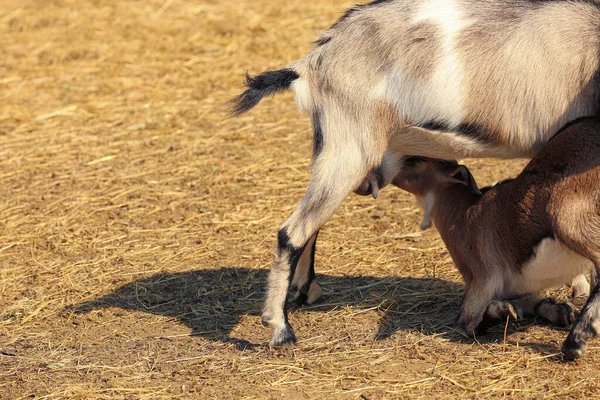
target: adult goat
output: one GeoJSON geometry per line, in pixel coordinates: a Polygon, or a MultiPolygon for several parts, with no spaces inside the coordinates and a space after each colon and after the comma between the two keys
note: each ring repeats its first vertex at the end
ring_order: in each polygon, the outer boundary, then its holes
{"type": "Polygon", "coordinates": [[[279,231],[277,248],[268,281],[267,299],[263,311],[263,322],[274,328],[271,345],[291,343],[297,339],[287,319],[286,300],[290,284],[298,288],[297,299],[311,304],[320,296],[321,290],[314,277],[314,254],[318,232],[350,192],[354,190],[375,192],[395,177],[400,156],[406,154],[439,158],[492,157],[505,158],[532,157],[565,124],[579,117],[595,115],[599,112],[600,7],[591,0],[377,0],[350,9],[329,29],[322,33],[314,48],[306,56],[283,69],[246,78],[247,90],[234,100],[233,115],[241,114],[254,106],[264,97],[292,87],[298,107],[311,115],[314,133],[314,151],[310,184],[302,201],[279,231]],[[368,173],[378,168],[381,179],[373,179],[368,173]]]}

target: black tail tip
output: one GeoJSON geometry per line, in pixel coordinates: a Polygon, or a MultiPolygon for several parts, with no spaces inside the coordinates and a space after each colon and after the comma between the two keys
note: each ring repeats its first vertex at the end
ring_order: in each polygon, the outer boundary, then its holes
{"type": "Polygon", "coordinates": [[[292,82],[300,77],[297,72],[292,69],[287,68],[285,69],[265,72],[254,77],[246,73],[245,82],[247,89],[241,94],[231,100],[231,107],[228,115],[234,117],[239,116],[257,105],[263,97],[270,96],[282,91],[286,90],[291,86],[292,82]]]}
{"type": "Polygon", "coordinates": [[[243,114],[258,104],[264,95],[260,92],[256,90],[249,88],[241,94],[230,100],[230,108],[228,114],[229,117],[235,117],[239,116],[243,114]]]}

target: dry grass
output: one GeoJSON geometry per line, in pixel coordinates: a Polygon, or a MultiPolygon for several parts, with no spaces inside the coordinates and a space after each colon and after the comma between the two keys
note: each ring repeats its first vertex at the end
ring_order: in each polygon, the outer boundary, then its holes
{"type": "MultiPolygon", "coordinates": [[[[236,120],[224,119],[225,101],[239,91],[243,73],[280,67],[306,53],[316,30],[326,28],[350,4],[346,1],[276,2],[269,0],[3,0],[0,5],[0,258],[0,397],[4,399],[36,398],[139,399],[210,397],[280,398],[433,398],[461,397],[565,398],[599,397],[597,382],[600,351],[593,345],[582,361],[564,365],[556,355],[566,332],[538,324],[505,331],[502,326],[478,343],[464,341],[451,329],[463,286],[435,232],[416,233],[420,214],[410,196],[397,190],[385,190],[377,201],[352,196],[321,233],[316,265],[327,294],[321,305],[292,312],[290,319],[301,341],[294,348],[270,349],[264,345],[271,333],[260,325],[258,314],[276,230],[302,196],[306,184],[312,139],[307,118],[298,116],[289,94],[264,103],[256,110],[236,120]]],[[[469,163],[481,184],[515,174],[524,162],[480,161],[469,163]]]]}

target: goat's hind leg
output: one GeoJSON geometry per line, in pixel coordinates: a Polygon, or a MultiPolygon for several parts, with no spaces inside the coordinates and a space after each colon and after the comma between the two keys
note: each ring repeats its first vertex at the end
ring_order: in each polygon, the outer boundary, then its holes
{"type": "Polygon", "coordinates": [[[566,360],[574,360],[582,356],[587,346],[587,341],[598,334],[600,327],[600,284],[596,284],[590,295],[588,300],[572,328],[562,347],[562,352],[566,360]]]}
{"type": "MultiPolygon", "coordinates": [[[[556,236],[571,249],[587,259],[593,264],[595,275],[592,276],[593,288],[587,301],[574,323],[562,347],[562,351],[566,360],[573,360],[582,356],[586,349],[588,340],[598,335],[600,331],[600,285],[597,278],[600,272],[600,244],[597,238],[597,234],[600,230],[600,219],[595,204],[590,203],[591,208],[579,207],[573,207],[567,208],[566,215],[562,215],[557,219],[556,236]]],[[[580,205],[580,200],[575,204],[580,205]]]]}
{"type": "Polygon", "coordinates": [[[298,262],[291,284],[293,290],[297,290],[294,296],[294,300],[299,306],[304,304],[309,305],[314,304],[321,297],[322,291],[320,286],[315,278],[315,272],[314,268],[316,245],[318,235],[317,231],[309,240],[298,262]]]}
{"type": "Polygon", "coordinates": [[[337,143],[324,148],[319,154],[314,163],[308,190],[300,204],[290,217],[279,230],[277,247],[268,280],[267,296],[263,312],[263,324],[270,326],[274,329],[270,345],[281,345],[295,342],[296,338],[287,318],[287,293],[294,276],[297,265],[309,242],[316,234],[349,194],[360,184],[372,166],[366,159],[359,143],[348,140],[343,143],[337,143]]]}

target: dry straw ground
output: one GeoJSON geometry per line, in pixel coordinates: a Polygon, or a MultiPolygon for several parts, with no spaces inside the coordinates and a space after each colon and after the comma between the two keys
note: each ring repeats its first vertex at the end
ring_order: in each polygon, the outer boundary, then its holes
{"type": "MultiPolygon", "coordinates": [[[[539,324],[497,329],[477,343],[462,340],[452,329],[463,286],[435,232],[417,233],[420,213],[409,196],[395,189],[385,190],[377,201],[352,195],[320,235],[317,268],[327,296],[318,305],[293,311],[290,318],[301,341],[294,348],[268,349],[269,331],[261,326],[258,316],[277,228],[299,201],[307,182],[312,137],[307,118],[298,115],[289,95],[282,96],[235,120],[225,119],[225,101],[240,90],[243,72],[281,67],[305,53],[318,30],[328,27],[350,3],[345,1],[201,0],[4,0],[0,1],[0,399],[54,399],[281,398],[491,398],[597,397],[599,350],[595,341],[584,359],[573,364],[562,364],[556,353],[567,332],[539,324]]],[[[469,161],[481,184],[516,174],[524,162],[469,161]]]]}

